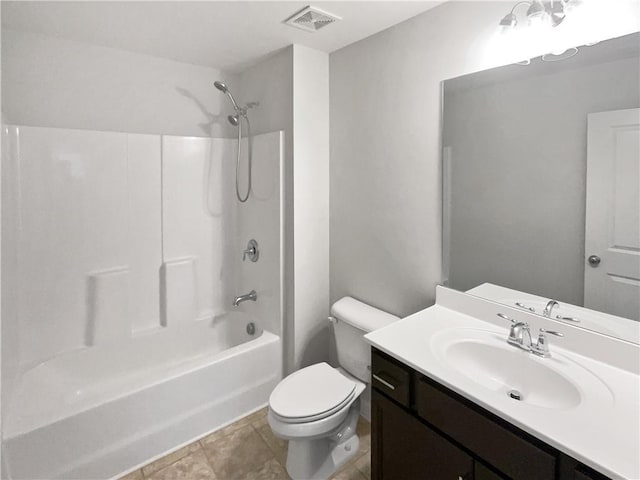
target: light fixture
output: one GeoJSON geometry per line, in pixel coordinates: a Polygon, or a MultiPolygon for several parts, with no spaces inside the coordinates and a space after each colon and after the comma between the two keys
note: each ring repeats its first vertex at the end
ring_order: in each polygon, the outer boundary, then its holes
{"type": "Polygon", "coordinates": [[[531,2],[526,14],[529,20],[533,21],[537,19],[541,19],[547,15],[547,11],[541,0],[535,0],[531,2]]]}
{"type": "Polygon", "coordinates": [[[518,23],[518,19],[514,12],[517,7],[521,5],[528,5],[526,16],[530,23],[547,23],[552,27],[556,27],[562,23],[566,17],[566,6],[573,0],[528,0],[516,3],[509,13],[499,22],[500,26],[506,29],[515,27],[518,23]]]}
{"type": "Polygon", "coordinates": [[[499,25],[504,28],[507,29],[514,27],[518,24],[517,18],[514,12],[517,7],[521,5],[530,5],[530,1],[521,1],[515,4],[510,12],[499,22],[499,25]]]}
{"type": "Polygon", "coordinates": [[[549,19],[553,27],[560,25],[564,20],[566,16],[566,12],[565,9],[566,3],[562,1],[551,2],[551,4],[549,11],[549,19]]]}
{"type": "Polygon", "coordinates": [[[517,19],[516,15],[512,12],[511,12],[505,16],[500,22],[499,25],[503,27],[508,27],[506,28],[515,27],[517,24],[517,19]]]}

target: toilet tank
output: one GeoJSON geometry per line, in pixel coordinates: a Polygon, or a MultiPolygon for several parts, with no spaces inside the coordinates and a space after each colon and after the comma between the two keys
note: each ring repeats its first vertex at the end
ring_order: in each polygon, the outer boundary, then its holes
{"type": "Polygon", "coordinates": [[[365,382],[370,382],[371,347],[363,338],[365,334],[391,324],[400,318],[361,302],[351,297],[343,297],[332,305],[331,310],[334,326],[334,333],[336,342],[338,361],[341,367],[354,376],[365,382]]]}

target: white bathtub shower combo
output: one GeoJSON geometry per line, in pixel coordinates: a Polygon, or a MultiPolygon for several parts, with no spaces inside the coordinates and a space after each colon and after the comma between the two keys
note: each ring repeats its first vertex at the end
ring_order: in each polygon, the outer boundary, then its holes
{"type": "MultiPolygon", "coordinates": [[[[112,478],[179,447],[265,405],[271,391],[281,378],[282,363],[281,172],[283,133],[275,132],[253,137],[253,183],[248,202],[240,204],[234,195],[236,146],[233,139],[161,136],[5,125],[3,157],[3,272],[4,370],[10,374],[3,378],[3,471],[13,479],[54,478],[63,479],[112,478]],[[242,253],[251,237],[259,241],[260,261],[243,263],[242,253]],[[258,301],[232,306],[233,297],[255,289],[258,301]]],[[[240,186],[246,190],[246,178],[240,177],[240,186]]]]}

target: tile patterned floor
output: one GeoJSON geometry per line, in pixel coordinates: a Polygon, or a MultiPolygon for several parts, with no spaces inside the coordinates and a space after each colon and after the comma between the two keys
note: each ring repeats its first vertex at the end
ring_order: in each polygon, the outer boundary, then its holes
{"type": "MultiPolygon", "coordinates": [[[[267,410],[264,408],[220,430],[151,463],[121,478],[121,480],[285,480],[289,479],[285,469],[287,442],[277,438],[272,433],[266,418],[267,410]]],[[[360,449],[351,461],[335,474],[332,480],[370,480],[370,424],[361,417],[357,428],[360,439],[360,449]]]]}

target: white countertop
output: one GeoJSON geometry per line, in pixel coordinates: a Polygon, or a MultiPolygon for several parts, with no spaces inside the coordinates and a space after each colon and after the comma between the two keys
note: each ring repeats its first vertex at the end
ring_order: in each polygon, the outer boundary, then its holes
{"type": "MultiPolygon", "coordinates": [[[[552,358],[534,360],[542,362],[567,362],[578,365],[602,380],[608,388],[607,399],[595,401],[585,401],[576,407],[564,409],[546,408],[518,402],[484,387],[445,363],[431,345],[432,338],[447,329],[460,328],[480,329],[492,332],[507,339],[508,329],[440,305],[436,305],[364,336],[370,344],[518,427],[577,460],[614,479],[640,480],[640,377],[631,372],[564,349],[557,342],[551,341],[552,358]]],[[[590,391],[581,391],[585,399],[590,399],[590,391]]],[[[522,355],[531,355],[523,350],[522,355]]]]}

